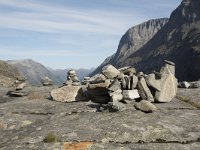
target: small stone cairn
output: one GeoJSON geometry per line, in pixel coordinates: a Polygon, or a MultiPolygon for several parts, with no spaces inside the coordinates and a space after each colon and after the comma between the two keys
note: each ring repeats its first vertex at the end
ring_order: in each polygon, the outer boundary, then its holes
{"type": "Polygon", "coordinates": [[[65,83],[63,84],[67,86],[69,85],[78,86],[80,86],[80,82],[77,76],[76,77],[76,73],[75,70],[69,70],[67,74],[67,79],[65,83]]]}
{"type": "Polygon", "coordinates": [[[53,85],[53,81],[47,76],[45,78],[41,80],[42,85],[45,86],[52,86],[53,85]]]}
{"type": "Polygon", "coordinates": [[[9,91],[8,94],[9,96],[16,97],[21,97],[29,95],[28,94],[25,90],[24,92],[24,88],[25,88],[27,84],[26,83],[26,78],[20,76],[19,78],[18,76],[14,83],[15,90],[9,91]]]}

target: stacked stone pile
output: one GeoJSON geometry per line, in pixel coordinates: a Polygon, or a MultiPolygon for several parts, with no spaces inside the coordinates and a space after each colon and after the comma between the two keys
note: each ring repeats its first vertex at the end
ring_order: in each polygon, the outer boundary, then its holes
{"type": "Polygon", "coordinates": [[[47,76],[45,78],[41,80],[42,85],[45,86],[52,86],[53,85],[53,81],[47,76]]]}
{"type": "Polygon", "coordinates": [[[20,77],[16,77],[18,78],[16,79],[14,84],[15,90],[9,91],[8,94],[9,96],[20,97],[26,96],[29,94],[23,89],[25,88],[27,84],[26,83],[26,78],[19,76],[20,77]]]}
{"type": "Polygon", "coordinates": [[[136,102],[134,100],[141,101],[134,106],[138,109],[145,109],[144,112],[151,112],[156,110],[152,103],[153,102],[169,102],[176,96],[177,88],[177,80],[174,75],[175,75],[175,64],[169,61],[165,61],[165,66],[161,68],[160,72],[155,72],[148,75],[143,75],[145,74],[141,72],[137,73],[135,69],[131,67],[125,67],[117,69],[111,65],[108,65],[103,68],[101,73],[91,77],[90,82],[87,88],[88,95],[93,102],[98,103],[107,104],[116,110],[122,110],[126,109],[126,104],[132,102],[136,102]]]}
{"type": "Polygon", "coordinates": [[[77,76],[76,77],[76,73],[75,70],[69,70],[67,74],[67,79],[65,83],[63,84],[67,86],[69,85],[78,86],[80,86],[80,82],[77,76]]]}
{"type": "Polygon", "coordinates": [[[63,102],[70,102],[90,100],[95,103],[98,103],[112,110],[118,111],[122,111],[126,109],[131,105],[127,104],[133,104],[136,108],[141,110],[145,112],[152,112],[156,110],[156,107],[152,104],[155,102],[169,102],[176,96],[177,88],[177,80],[175,77],[175,64],[169,61],[165,61],[165,65],[161,68],[160,72],[154,72],[148,75],[146,75],[142,72],[137,73],[135,69],[129,66],[118,69],[111,65],[108,65],[103,68],[101,73],[94,76],[90,78],[86,76],[83,81],[83,86],[81,86],[79,81],[74,70],[70,70],[67,75],[67,79],[63,86],[57,89],[52,90],[51,93],[53,100],[63,102]]]}

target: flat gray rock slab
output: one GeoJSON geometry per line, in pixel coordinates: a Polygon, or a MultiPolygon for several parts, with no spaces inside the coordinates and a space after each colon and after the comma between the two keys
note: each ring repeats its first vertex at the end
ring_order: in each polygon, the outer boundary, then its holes
{"type": "Polygon", "coordinates": [[[0,104],[0,149],[8,150],[13,149],[25,150],[30,149],[64,149],[68,146],[66,142],[74,142],[83,148],[96,149],[142,149],[199,149],[200,145],[200,110],[189,104],[176,99],[175,99],[170,103],[155,104],[159,111],[149,114],[138,111],[133,108],[125,111],[112,113],[108,112],[96,112],[96,108],[89,102],[59,103],[46,99],[35,100],[24,98],[12,98],[11,100],[0,104]],[[51,143],[42,142],[49,133],[53,133],[57,139],[57,142],[51,143]]]}
{"type": "Polygon", "coordinates": [[[181,87],[178,91],[177,96],[181,99],[187,102],[188,102],[198,108],[200,108],[200,88],[192,89],[181,89],[181,87]]]}

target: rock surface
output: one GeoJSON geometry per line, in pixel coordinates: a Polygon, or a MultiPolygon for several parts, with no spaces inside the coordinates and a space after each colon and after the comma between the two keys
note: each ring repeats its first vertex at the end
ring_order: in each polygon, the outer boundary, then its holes
{"type": "MultiPolygon", "coordinates": [[[[159,112],[149,113],[148,114],[138,111],[133,108],[120,112],[113,113],[107,112],[96,112],[97,110],[94,104],[90,102],[66,103],[58,103],[47,99],[38,94],[42,98],[34,100],[30,97],[17,98],[7,97],[6,93],[9,89],[0,87],[0,149],[5,150],[9,150],[14,149],[18,150],[37,149],[64,149],[70,145],[73,148],[80,145],[84,148],[90,145],[89,149],[95,150],[100,149],[158,149],[181,149],[185,150],[189,149],[196,150],[200,149],[200,144],[199,140],[200,136],[200,117],[199,119],[200,110],[190,104],[174,98],[171,103],[155,104],[155,105],[159,110],[159,112]],[[57,137],[57,142],[45,143],[44,140],[51,132],[57,137]]],[[[179,89],[178,92],[180,96],[189,96],[191,100],[200,98],[200,88],[195,89],[179,89]]],[[[44,94],[45,93],[49,93],[52,89],[52,87],[46,87],[34,88],[27,88],[28,92],[44,94]]]]}

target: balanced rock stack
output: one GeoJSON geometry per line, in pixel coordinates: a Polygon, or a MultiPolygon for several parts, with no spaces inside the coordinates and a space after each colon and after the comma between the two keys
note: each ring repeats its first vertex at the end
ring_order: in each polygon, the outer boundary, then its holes
{"type": "Polygon", "coordinates": [[[15,80],[14,87],[15,85],[15,90],[9,91],[8,94],[9,96],[20,97],[26,96],[29,94],[27,92],[23,90],[25,88],[26,84],[26,78],[20,76],[15,80]]]}
{"type": "Polygon", "coordinates": [[[81,101],[85,101],[86,99],[85,95],[84,94],[81,85],[80,87],[80,83],[76,75],[76,72],[73,70],[69,70],[71,71],[68,71],[67,75],[67,79],[65,83],[64,82],[63,86],[57,89],[52,90],[51,92],[51,96],[53,100],[61,102],[70,102],[81,101]]]}
{"type": "Polygon", "coordinates": [[[169,102],[176,96],[177,88],[177,80],[174,75],[175,75],[175,64],[169,61],[165,61],[165,66],[161,68],[159,73],[155,72],[145,76],[142,72],[137,73],[135,69],[131,67],[125,67],[117,69],[111,65],[107,65],[102,69],[102,73],[91,77],[90,82],[87,88],[88,95],[92,101],[97,103],[108,104],[115,110],[121,111],[126,109],[126,104],[132,102],[136,102],[133,100],[141,101],[141,103],[138,103],[134,106],[138,109],[145,108],[144,112],[152,112],[156,110],[152,103],[153,102],[169,102]]]}
{"type": "Polygon", "coordinates": [[[80,86],[80,82],[76,75],[76,74],[75,70],[69,70],[67,74],[67,79],[65,83],[63,84],[66,85],[71,85],[76,86],[80,86]]]}
{"type": "Polygon", "coordinates": [[[53,85],[53,81],[47,76],[45,78],[41,80],[42,85],[45,86],[52,86],[53,85]]]}

